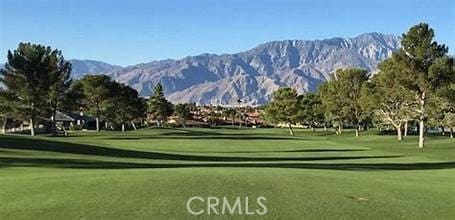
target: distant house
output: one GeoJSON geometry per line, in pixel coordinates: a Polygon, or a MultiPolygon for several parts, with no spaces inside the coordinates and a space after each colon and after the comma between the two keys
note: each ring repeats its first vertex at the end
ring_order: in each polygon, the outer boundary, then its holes
{"type": "Polygon", "coordinates": [[[58,126],[61,126],[66,128],[75,126],[76,125],[86,129],[94,129],[96,126],[96,122],[95,118],[90,116],[84,115],[84,113],[83,112],[77,113],[70,113],[57,111],[55,120],[58,126]]]}
{"type": "Polygon", "coordinates": [[[192,127],[209,127],[209,124],[207,122],[192,120],[188,120],[185,122],[185,126],[192,127]]]}
{"type": "MultiPolygon", "coordinates": [[[[185,121],[185,126],[188,127],[209,127],[209,123],[204,121],[192,119],[190,119],[185,121]]],[[[172,116],[168,119],[167,123],[177,125],[181,125],[182,121],[177,117],[172,116]]]]}

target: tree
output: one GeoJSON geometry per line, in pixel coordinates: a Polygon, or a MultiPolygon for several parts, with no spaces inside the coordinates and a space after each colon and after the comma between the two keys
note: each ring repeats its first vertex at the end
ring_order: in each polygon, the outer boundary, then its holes
{"type": "Polygon", "coordinates": [[[443,125],[449,127],[450,137],[450,138],[454,138],[455,119],[455,113],[453,112],[447,112],[445,115],[444,120],[443,118],[444,122],[443,125]]]}
{"type": "Polygon", "coordinates": [[[136,128],[134,120],[143,117],[145,114],[146,110],[144,101],[140,98],[138,92],[134,89],[128,86],[113,81],[110,87],[111,93],[105,104],[106,108],[105,114],[107,119],[114,123],[114,124],[121,125],[122,132],[124,132],[126,123],[130,123],[135,130],[136,128]]]}
{"type": "Polygon", "coordinates": [[[396,77],[399,83],[411,93],[418,104],[416,111],[418,115],[419,127],[419,148],[424,148],[424,140],[425,124],[428,115],[428,101],[438,90],[454,81],[453,62],[453,58],[447,56],[448,49],[445,45],[439,44],[433,40],[434,36],[434,31],[424,22],[410,28],[408,32],[402,35],[401,49],[393,54],[390,61],[399,66],[403,66],[404,71],[396,77]]]}
{"type": "MultiPolygon", "coordinates": [[[[443,117],[442,118],[442,125],[445,126],[449,127],[450,135],[451,139],[452,138],[454,137],[455,119],[455,82],[452,82],[452,83],[443,88],[441,88],[438,92],[439,97],[441,98],[442,102],[441,108],[443,117]]],[[[453,72],[455,72],[455,64],[452,69],[453,72]]]]}
{"type": "Polygon", "coordinates": [[[233,108],[229,108],[227,109],[222,113],[226,115],[225,116],[231,117],[231,125],[234,126],[235,118],[235,117],[237,113],[237,111],[233,108]]]}
{"type": "Polygon", "coordinates": [[[339,97],[338,88],[338,84],[334,83],[330,83],[330,81],[323,83],[318,87],[318,92],[322,105],[324,112],[324,116],[327,122],[331,122],[336,128],[336,133],[341,134],[342,132],[344,119],[341,114],[341,110],[344,104],[339,97]]]}
{"type": "Polygon", "coordinates": [[[0,71],[1,80],[5,86],[7,91],[13,93],[21,107],[22,115],[24,119],[29,121],[31,135],[35,136],[35,126],[38,116],[45,116],[49,109],[49,103],[51,90],[55,88],[55,76],[60,74],[63,67],[59,61],[64,61],[61,55],[60,51],[52,49],[48,47],[36,44],[26,43],[20,43],[17,49],[12,52],[8,50],[7,61],[5,65],[5,69],[0,71]]]}
{"type": "Polygon", "coordinates": [[[184,104],[178,103],[180,104],[175,105],[175,109],[174,111],[176,116],[180,118],[182,120],[182,124],[184,128],[185,127],[186,121],[191,118],[191,114],[190,107],[188,104],[184,104]]]}
{"type": "Polygon", "coordinates": [[[158,121],[158,125],[162,125],[162,124],[173,112],[173,105],[165,98],[163,90],[161,83],[158,83],[155,87],[153,93],[150,97],[148,101],[148,114],[150,119],[158,121]]]}
{"type": "Polygon", "coordinates": [[[314,130],[315,126],[317,126],[323,123],[324,121],[324,113],[322,109],[322,103],[319,96],[316,94],[312,93],[308,93],[304,95],[299,96],[299,101],[300,106],[299,111],[301,111],[297,114],[302,118],[300,120],[304,121],[307,124],[314,130]]]}
{"type": "Polygon", "coordinates": [[[386,60],[378,66],[379,72],[375,75],[373,77],[371,81],[364,84],[361,94],[361,106],[365,112],[373,112],[374,116],[379,119],[380,123],[392,125],[397,130],[397,140],[403,140],[403,126],[405,130],[405,135],[407,132],[407,123],[416,117],[412,110],[417,106],[412,95],[404,88],[400,84],[397,80],[397,75],[401,75],[404,70],[401,66],[394,65],[390,60],[386,60]]]}
{"type": "Polygon", "coordinates": [[[349,69],[339,69],[329,82],[321,88],[321,99],[328,112],[335,115],[341,119],[342,119],[347,120],[356,127],[356,136],[359,136],[360,126],[361,123],[364,118],[365,114],[361,106],[361,90],[364,83],[368,80],[369,76],[368,72],[366,70],[355,68],[349,69]]]}
{"type": "Polygon", "coordinates": [[[8,120],[16,118],[22,118],[19,116],[21,111],[20,108],[20,103],[18,102],[18,98],[16,97],[14,93],[9,92],[1,88],[0,89],[0,121],[2,125],[2,133],[5,134],[7,126],[8,120]]]}
{"type": "Polygon", "coordinates": [[[67,92],[65,94],[61,102],[61,110],[65,112],[77,112],[81,111],[81,108],[84,108],[86,103],[86,98],[84,94],[83,84],[79,81],[72,81],[72,83],[69,88],[67,92]]]}
{"type": "Polygon", "coordinates": [[[84,102],[85,102],[84,106],[90,111],[95,114],[96,120],[96,131],[100,132],[100,119],[102,111],[103,105],[108,98],[111,91],[110,88],[111,84],[111,80],[108,76],[104,75],[87,75],[75,83],[81,85],[75,85],[76,88],[81,88],[84,95],[84,102]]]}
{"type": "Polygon", "coordinates": [[[134,107],[132,111],[133,119],[131,120],[131,124],[134,130],[137,130],[136,123],[137,122],[141,123],[145,121],[147,114],[147,103],[145,98],[138,96],[137,99],[136,97],[132,103],[132,104],[134,107]]]}
{"type": "Polygon", "coordinates": [[[295,89],[289,88],[280,88],[273,92],[271,101],[266,107],[265,111],[267,119],[274,123],[286,123],[288,126],[290,134],[295,135],[292,128],[292,124],[296,123],[300,117],[298,116],[299,110],[299,103],[298,94],[295,89]]]}
{"type": "Polygon", "coordinates": [[[55,118],[58,108],[62,107],[63,101],[65,96],[69,89],[72,82],[71,75],[71,63],[65,60],[61,53],[61,51],[55,50],[52,57],[53,58],[51,67],[52,69],[49,75],[50,86],[49,89],[49,100],[48,100],[51,111],[52,131],[55,136],[57,131],[55,118]]]}

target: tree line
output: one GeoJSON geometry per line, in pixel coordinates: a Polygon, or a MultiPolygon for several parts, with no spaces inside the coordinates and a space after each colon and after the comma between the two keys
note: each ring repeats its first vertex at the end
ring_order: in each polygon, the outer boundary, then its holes
{"type": "Polygon", "coordinates": [[[415,124],[419,134],[419,148],[424,147],[424,136],[429,127],[440,127],[445,133],[444,128],[449,128],[452,139],[455,125],[455,73],[454,58],[448,55],[448,48],[434,40],[434,31],[428,24],[422,23],[410,28],[408,32],[402,35],[401,49],[393,53],[391,57],[378,64],[378,72],[372,75],[367,70],[356,68],[339,69],[332,75],[331,79],[319,86],[317,93],[300,95],[292,88],[281,88],[273,93],[272,101],[266,106],[266,117],[273,122],[287,122],[291,135],[293,133],[291,124],[303,122],[311,126],[331,125],[336,127],[336,133],[341,133],[345,124],[349,124],[355,128],[357,137],[362,128],[374,123],[377,126],[391,126],[396,130],[398,140],[402,140],[407,134],[410,126],[415,124]]]}
{"type": "Polygon", "coordinates": [[[94,116],[96,123],[96,132],[101,130],[101,121],[105,122],[104,128],[120,129],[124,132],[127,125],[136,130],[136,125],[147,120],[156,120],[160,125],[174,112],[184,120],[188,119],[192,104],[181,104],[174,106],[165,98],[161,84],[156,85],[153,93],[148,100],[140,96],[136,90],[126,85],[117,82],[105,75],[87,75],[78,80],[72,80],[71,75],[71,63],[65,59],[59,50],[37,44],[25,43],[20,43],[15,51],[8,51],[6,63],[4,69],[0,70],[0,83],[4,84],[0,89],[0,117],[3,133],[5,133],[8,121],[17,121],[17,124],[21,124],[25,121],[29,123],[30,134],[34,137],[37,124],[49,124],[53,134],[57,134],[56,118],[57,111],[66,112],[83,112],[94,116]]]}
{"type": "MultiPolygon", "coordinates": [[[[4,69],[0,70],[0,83],[4,84],[0,89],[0,117],[3,133],[5,133],[8,121],[21,125],[24,122],[28,122],[31,136],[35,136],[35,129],[38,124],[48,124],[53,134],[57,134],[56,116],[58,111],[70,113],[75,112],[81,112],[94,116],[96,131],[100,131],[102,127],[101,122],[104,121],[104,129],[116,129],[125,131],[127,126],[136,129],[137,125],[149,122],[155,123],[159,126],[163,126],[171,115],[175,115],[184,127],[185,122],[192,117],[192,112],[198,110],[195,103],[186,103],[174,105],[165,98],[163,86],[158,82],[155,86],[152,93],[148,99],[139,96],[136,90],[126,85],[117,82],[105,75],[86,75],[80,79],[74,81],[71,77],[71,63],[63,58],[61,51],[41,45],[28,43],[20,43],[15,51],[8,51],[7,62],[4,69]]],[[[216,119],[215,115],[207,115],[209,124],[213,123],[216,119]]],[[[229,109],[225,113],[232,116],[237,114],[229,109]]]]}

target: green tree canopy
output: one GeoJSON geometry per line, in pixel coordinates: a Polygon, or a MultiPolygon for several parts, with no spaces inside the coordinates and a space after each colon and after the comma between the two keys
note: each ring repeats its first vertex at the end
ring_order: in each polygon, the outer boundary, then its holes
{"type": "Polygon", "coordinates": [[[138,119],[142,119],[145,115],[146,111],[145,101],[141,98],[136,90],[126,85],[118,83],[113,81],[110,87],[111,93],[105,104],[106,108],[105,113],[107,119],[111,122],[116,125],[120,125],[122,130],[125,131],[125,124],[130,123],[135,130],[136,128],[134,121],[138,119]]]}
{"type": "MultiPolygon", "coordinates": [[[[107,101],[110,96],[111,92],[111,84],[112,86],[111,80],[108,76],[104,75],[86,75],[81,79],[75,82],[76,84],[74,87],[81,90],[84,98],[84,107],[96,116],[96,130],[100,132],[100,118],[104,107],[105,101],[107,101]]],[[[74,94],[81,94],[79,93],[71,93],[74,94]]]]}
{"type": "Polygon", "coordinates": [[[0,71],[1,81],[5,86],[7,91],[13,93],[17,100],[17,104],[20,105],[20,110],[24,120],[29,120],[31,135],[35,135],[35,126],[37,118],[47,118],[53,107],[57,106],[70,81],[70,76],[71,66],[69,62],[65,61],[60,51],[52,48],[41,45],[28,43],[20,43],[15,51],[8,51],[5,69],[0,71]]]}
{"type": "Polygon", "coordinates": [[[348,69],[339,69],[327,83],[320,88],[321,100],[327,111],[330,115],[334,115],[339,120],[340,125],[344,119],[351,123],[356,127],[356,136],[358,136],[360,124],[365,117],[365,113],[362,108],[361,101],[362,103],[361,95],[361,91],[364,84],[368,80],[369,76],[368,72],[366,70],[355,68],[348,69]]]}
{"type": "Polygon", "coordinates": [[[285,123],[288,125],[289,129],[291,135],[295,135],[291,126],[299,121],[299,114],[298,116],[300,106],[299,103],[299,96],[295,89],[289,88],[280,88],[273,92],[271,101],[266,107],[265,111],[267,119],[273,123],[285,123]]]}
{"type": "Polygon", "coordinates": [[[405,71],[404,66],[395,65],[391,60],[386,60],[378,66],[379,72],[375,75],[373,77],[371,81],[365,84],[362,90],[361,101],[362,107],[365,112],[373,112],[375,117],[378,119],[379,125],[391,125],[396,129],[398,141],[403,139],[402,131],[403,125],[407,130],[407,123],[416,118],[414,111],[416,103],[412,94],[407,91],[400,83],[397,76],[401,74],[405,71]]]}
{"type": "Polygon", "coordinates": [[[154,88],[153,94],[149,97],[148,104],[148,118],[152,120],[156,120],[160,126],[173,112],[173,105],[165,98],[163,88],[160,82],[154,88]]]}
{"type": "Polygon", "coordinates": [[[425,123],[428,119],[428,100],[437,93],[437,91],[454,82],[455,78],[453,70],[453,58],[447,55],[448,49],[445,45],[440,44],[434,41],[434,30],[427,24],[421,23],[410,28],[408,32],[402,35],[402,48],[398,51],[394,53],[390,59],[391,65],[396,65],[402,67],[403,71],[395,77],[403,87],[415,97],[415,100],[418,104],[418,108],[415,110],[418,115],[419,125],[419,148],[424,147],[424,141],[425,123]]]}
{"type": "Polygon", "coordinates": [[[324,112],[320,98],[320,96],[314,93],[308,93],[304,95],[301,95],[299,100],[300,106],[298,115],[300,116],[302,121],[307,124],[312,128],[314,129],[314,127],[324,123],[324,112]]]}
{"type": "Polygon", "coordinates": [[[337,92],[339,89],[338,84],[334,83],[330,83],[330,81],[321,84],[318,88],[318,92],[322,105],[323,110],[324,108],[324,117],[327,122],[332,122],[333,125],[337,127],[336,131],[338,134],[342,132],[342,130],[344,119],[342,113],[341,115],[341,110],[344,104],[342,100],[337,96],[341,95],[337,92]]]}
{"type": "Polygon", "coordinates": [[[175,106],[174,112],[177,117],[182,121],[182,124],[185,128],[185,124],[187,120],[191,118],[191,107],[189,104],[183,103],[184,104],[180,103],[176,105],[175,106]]]}

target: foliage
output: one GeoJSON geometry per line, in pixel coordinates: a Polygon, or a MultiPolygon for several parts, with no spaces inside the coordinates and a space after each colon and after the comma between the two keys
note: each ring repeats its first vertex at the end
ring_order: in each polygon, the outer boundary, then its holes
{"type": "Polygon", "coordinates": [[[299,111],[298,116],[299,116],[301,121],[302,121],[308,125],[312,128],[313,128],[320,125],[325,122],[324,121],[324,113],[322,105],[320,98],[317,94],[313,93],[308,93],[299,97],[299,111]]]}
{"type": "Polygon", "coordinates": [[[191,107],[189,104],[183,103],[185,104],[180,103],[174,106],[174,112],[177,117],[182,121],[183,126],[185,126],[186,121],[191,118],[191,107]]]}
{"type": "Polygon", "coordinates": [[[356,135],[358,136],[358,129],[363,119],[367,116],[365,111],[363,111],[361,104],[362,103],[361,94],[362,88],[364,84],[368,79],[369,75],[367,71],[362,69],[353,68],[351,69],[338,69],[332,79],[320,88],[321,100],[329,115],[334,115],[339,121],[346,120],[354,125],[355,125],[357,131],[356,135]]]}
{"type": "Polygon", "coordinates": [[[428,119],[428,110],[429,112],[428,100],[437,93],[440,89],[444,88],[455,81],[455,73],[453,70],[453,58],[447,55],[448,49],[445,45],[439,44],[433,40],[434,36],[434,31],[426,23],[421,23],[410,28],[410,30],[402,36],[402,47],[399,51],[394,53],[386,62],[390,62],[390,65],[396,66],[401,69],[400,74],[395,75],[397,82],[409,93],[415,97],[414,99],[418,106],[414,111],[418,114],[419,126],[419,147],[424,147],[424,139],[425,123],[428,119]]]}
{"type": "MultiPolygon", "coordinates": [[[[108,99],[111,93],[111,84],[112,86],[111,80],[108,76],[104,75],[86,75],[81,79],[75,82],[76,84],[74,87],[81,90],[84,98],[84,107],[90,112],[95,115],[96,119],[96,127],[97,131],[100,131],[100,118],[104,109],[104,104],[108,99]]],[[[72,95],[79,95],[82,93],[81,92],[69,93],[72,95]]]]}
{"type": "Polygon", "coordinates": [[[373,113],[380,125],[391,125],[396,129],[398,140],[402,140],[402,128],[408,124],[408,123],[416,118],[414,110],[418,104],[414,101],[414,96],[407,91],[407,89],[402,86],[397,79],[400,74],[404,74],[404,67],[395,64],[389,59],[381,63],[378,67],[379,70],[377,74],[373,76],[372,80],[364,85],[362,89],[361,101],[361,105],[364,111],[373,113]]]}
{"type": "Polygon", "coordinates": [[[291,136],[294,134],[292,128],[291,124],[296,124],[299,120],[299,98],[297,93],[295,89],[289,88],[280,88],[273,93],[271,102],[267,106],[265,110],[266,114],[266,118],[273,123],[285,123],[288,125],[291,136]]]}
{"type": "Polygon", "coordinates": [[[323,110],[324,108],[324,113],[325,121],[330,122],[337,128],[337,133],[342,133],[342,128],[344,121],[343,115],[341,114],[341,110],[343,106],[343,100],[338,97],[339,93],[337,91],[336,84],[327,82],[321,84],[318,88],[318,92],[322,105],[323,110]]]}
{"type": "Polygon", "coordinates": [[[125,129],[125,123],[131,123],[133,127],[135,127],[134,122],[135,120],[144,118],[146,111],[146,106],[145,101],[141,98],[136,90],[128,86],[113,81],[110,87],[111,93],[105,104],[106,108],[105,112],[107,120],[115,125],[121,125],[123,132],[125,129]]]}
{"type": "Polygon", "coordinates": [[[149,99],[147,105],[148,103],[148,118],[152,120],[156,120],[160,126],[173,112],[173,105],[165,98],[163,90],[161,83],[158,83],[155,87],[152,95],[149,99]]]}
{"type": "Polygon", "coordinates": [[[70,80],[70,75],[71,67],[70,63],[63,58],[61,51],[41,45],[28,43],[20,43],[17,49],[12,52],[8,50],[7,58],[8,60],[5,66],[5,69],[0,71],[1,81],[5,86],[7,91],[14,94],[17,103],[16,110],[20,111],[23,120],[29,120],[31,133],[33,137],[35,124],[38,118],[48,118],[48,116],[54,115],[59,103],[68,87],[70,80]]]}

